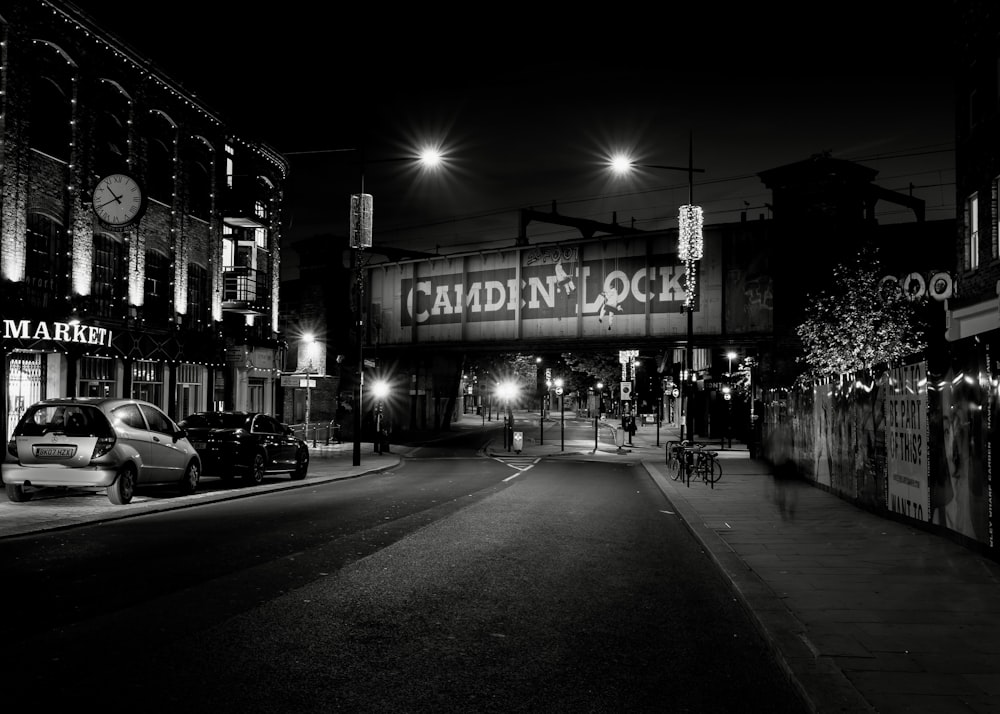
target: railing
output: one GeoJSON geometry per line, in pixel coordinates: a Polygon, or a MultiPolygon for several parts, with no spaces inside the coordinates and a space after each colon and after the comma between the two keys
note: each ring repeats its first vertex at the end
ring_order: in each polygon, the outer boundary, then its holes
{"type": "Polygon", "coordinates": [[[224,281],[223,298],[223,303],[251,303],[256,304],[263,303],[266,299],[266,291],[267,281],[263,271],[244,267],[230,267],[224,269],[223,274],[224,281]]]}
{"type": "Polygon", "coordinates": [[[290,425],[293,432],[296,436],[311,444],[314,447],[321,443],[325,445],[329,445],[333,443],[338,444],[342,443],[341,426],[332,420],[328,422],[310,422],[308,425],[304,424],[290,425]]]}

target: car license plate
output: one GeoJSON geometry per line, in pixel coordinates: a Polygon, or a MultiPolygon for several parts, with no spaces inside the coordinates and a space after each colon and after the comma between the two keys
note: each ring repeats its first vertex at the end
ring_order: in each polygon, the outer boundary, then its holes
{"type": "Polygon", "coordinates": [[[197,450],[203,450],[207,447],[205,442],[198,441],[194,441],[193,443],[192,441],[192,446],[197,450]]]}
{"type": "Polygon", "coordinates": [[[39,446],[34,448],[36,457],[61,458],[71,457],[76,453],[76,446],[39,446]]]}

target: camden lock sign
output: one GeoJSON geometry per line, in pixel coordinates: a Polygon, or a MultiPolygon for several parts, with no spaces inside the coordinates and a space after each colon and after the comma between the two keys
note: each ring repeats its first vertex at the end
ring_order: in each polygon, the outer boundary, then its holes
{"type": "Polygon", "coordinates": [[[111,346],[113,334],[111,330],[100,327],[60,322],[3,319],[3,340],[23,339],[32,340],[43,340],[91,345],[111,346]]]}

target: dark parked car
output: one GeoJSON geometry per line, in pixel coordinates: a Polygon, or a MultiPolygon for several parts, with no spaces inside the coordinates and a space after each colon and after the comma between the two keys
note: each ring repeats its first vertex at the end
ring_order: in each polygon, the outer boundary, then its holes
{"type": "Polygon", "coordinates": [[[239,475],[250,484],[261,484],[266,474],[289,473],[292,480],[305,479],[309,463],[309,451],[306,442],[294,435],[290,427],[267,414],[241,411],[196,412],[181,420],[180,425],[201,457],[203,474],[216,475],[227,480],[239,475]]]}

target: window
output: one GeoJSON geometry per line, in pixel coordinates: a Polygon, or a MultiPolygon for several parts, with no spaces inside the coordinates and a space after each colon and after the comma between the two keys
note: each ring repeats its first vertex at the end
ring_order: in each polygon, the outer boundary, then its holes
{"type": "Polygon", "coordinates": [[[170,315],[170,280],[169,261],[166,256],[155,251],[147,251],[146,258],[145,289],[144,312],[148,320],[150,317],[161,319],[170,315]]]}
{"type": "Polygon", "coordinates": [[[157,409],[144,405],[139,405],[140,410],[145,417],[151,431],[166,434],[172,434],[175,430],[173,425],[167,416],[157,409]]]}
{"type": "Polygon", "coordinates": [[[130,114],[130,104],[128,98],[116,83],[105,80],[100,84],[99,93],[98,112],[95,118],[95,137],[94,142],[95,162],[97,173],[101,176],[126,170],[128,166],[128,132],[127,125],[130,114]]]}
{"type": "Polygon", "coordinates": [[[136,404],[128,404],[117,408],[112,411],[112,421],[119,427],[131,428],[146,431],[146,424],[136,404]]]}
{"type": "Polygon", "coordinates": [[[139,399],[158,405],[162,403],[163,392],[162,363],[145,360],[138,360],[132,364],[132,398],[139,399]]]}
{"type": "Polygon", "coordinates": [[[26,299],[27,304],[33,307],[52,307],[58,296],[67,295],[65,257],[68,251],[67,239],[61,225],[48,216],[38,213],[29,213],[27,220],[27,238],[26,243],[25,270],[27,290],[26,299]]]}
{"type": "Polygon", "coordinates": [[[974,193],[967,199],[964,214],[965,231],[964,242],[964,260],[966,270],[976,270],[979,265],[979,209],[978,194],[974,193]]]}
{"type": "Polygon", "coordinates": [[[82,397],[112,397],[115,392],[115,361],[110,358],[90,356],[80,358],[78,367],[79,379],[78,395],[82,397]]]}
{"type": "Polygon", "coordinates": [[[73,139],[71,122],[73,118],[71,98],[69,90],[70,82],[66,72],[65,63],[52,56],[47,55],[40,60],[33,73],[30,110],[29,137],[30,146],[48,156],[65,162],[69,161],[71,145],[73,139]]]}
{"type": "Polygon", "coordinates": [[[208,293],[208,270],[198,264],[190,263],[188,269],[187,317],[191,326],[196,326],[207,317],[206,312],[207,308],[206,297],[208,293]]]}
{"type": "Polygon", "coordinates": [[[124,242],[120,235],[100,232],[94,232],[94,258],[92,274],[92,310],[96,316],[107,318],[123,318],[125,310],[125,300],[127,284],[125,278],[126,270],[124,242]]]}

